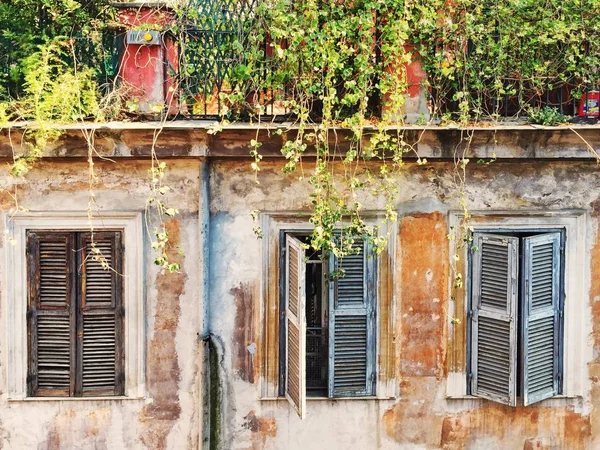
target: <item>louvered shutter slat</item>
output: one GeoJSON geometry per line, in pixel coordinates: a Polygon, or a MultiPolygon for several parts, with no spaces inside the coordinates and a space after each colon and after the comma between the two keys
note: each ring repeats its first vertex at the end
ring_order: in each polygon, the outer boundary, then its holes
{"type": "Polygon", "coordinates": [[[305,298],[305,253],[301,243],[298,239],[292,236],[286,236],[286,287],[285,291],[286,299],[286,379],[285,391],[286,397],[290,403],[296,410],[301,419],[305,418],[306,410],[306,387],[305,374],[306,356],[305,347],[306,343],[305,298]]]}
{"type": "Polygon", "coordinates": [[[62,316],[38,315],[37,320],[37,394],[55,395],[70,392],[71,365],[71,340],[70,319],[68,315],[62,316]]]}
{"type": "Polygon", "coordinates": [[[115,274],[116,270],[114,266],[114,243],[111,235],[103,239],[96,236],[95,243],[95,247],[99,252],[101,259],[94,258],[95,253],[92,244],[91,237],[87,240],[85,248],[86,259],[84,263],[85,267],[85,288],[84,307],[106,307],[111,308],[115,306],[115,274]]]}
{"type": "Polygon", "coordinates": [[[74,243],[72,235],[68,233],[44,232],[29,231],[28,236],[28,274],[29,296],[28,304],[29,314],[29,381],[28,386],[29,396],[72,396],[74,385],[74,332],[75,331],[73,289],[74,257],[74,243]]]}
{"type": "Polygon", "coordinates": [[[374,395],[373,379],[375,358],[374,324],[375,302],[375,271],[376,257],[369,258],[369,246],[361,239],[352,245],[356,253],[337,260],[332,257],[330,263],[330,271],[344,271],[330,286],[329,303],[330,307],[329,322],[330,367],[329,396],[334,397],[374,395]]]}
{"type": "Polygon", "coordinates": [[[515,377],[516,373],[517,288],[518,258],[518,238],[478,233],[474,233],[474,250],[472,254],[472,293],[471,336],[472,342],[471,363],[472,381],[471,388],[472,394],[510,405],[516,405],[515,377]]]}
{"type": "Polygon", "coordinates": [[[558,339],[560,327],[559,315],[560,307],[560,233],[556,232],[524,238],[524,254],[523,283],[524,293],[523,310],[524,326],[522,331],[523,353],[524,351],[522,385],[524,405],[528,405],[556,395],[559,389],[558,375],[560,360],[558,339]]]}
{"type": "Polygon", "coordinates": [[[360,250],[360,254],[356,254],[345,256],[338,266],[344,272],[344,276],[338,281],[337,291],[335,301],[338,307],[347,308],[356,306],[360,308],[364,307],[365,301],[364,295],[365,293],[365,287],[364,278],[365,272],[364,243],[360,242],[352,247],[360,250]]]}
{"type": "Polygon", "coordinates": [[[83,368],[82,372],[83,382],[83,391],[94,389],[114,390],[116,383],[116,343],[115,339],[116,333],[115,318],[114,314],[106,315],[89,315],[84,315],[83,324],[83,368]]]}
{"type": "Polygon", "coordinates": [[[289,245],[289,272],[288,270],[289,277],[288,302],[288,307],[290,311],[294,316],[298,317],[298,304],[300,300],[299,298],[300,292],[299,293],[300,286],[299,282],[300,272],[300,266],[303,262],[299,260],[302,250],[295,245],[289,245]]]}
{"type": "Polygon", "coordinates": [[[41,308],[48,307],[66,307],[69,301],[68,296],[68,287],[69,267],[68,263],[69,243],[68,235],[51,236],[59,241],[48,241],[48,235],[44,235],[39,242],[39,295],[38,300],[41,308]]]}
{"type": "Polygon", "coordinates": [[[357,390],[361,391],[365,389],[365,385],[367,374],[367,320],[366,316],[345,316],[341,315],[336,318],[335,324],[334,341],[334,368],[335,374],[333,378],[334,386],[334,392],[343,392],[352,386],[358,386],[357,390]]]}
{"type": "Polygon", "coordinates": [[[77,389],[80,394],[85,396],[100,395],[123,395],[122,373],[123,367],[121,291],[122,252],[121,245],[121,236],[119,232],[94,233],[93,241],[90,233],[82,233],[79,238],[79,247],[83,249],[81,268],[81,308],[79,328],[79,357],[80,376],[77,389]],[[98,251],[94,251],[94,246],[98,251]]]}

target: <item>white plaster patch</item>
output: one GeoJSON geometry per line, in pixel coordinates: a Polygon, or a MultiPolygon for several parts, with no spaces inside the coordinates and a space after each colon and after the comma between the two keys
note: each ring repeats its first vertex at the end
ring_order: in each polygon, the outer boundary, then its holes
{"type": "Polygon", "coordinates": [[[253,342],[246,347],[249,353],[254,356],[256,352],[256,343],[253,342]]]}
{"type": "Polygon", "coordinates": [[[428,269],[425,275],[427,283],[430,283],[432,281],[433,277],[433,271],[430,269],[428,269]]]}

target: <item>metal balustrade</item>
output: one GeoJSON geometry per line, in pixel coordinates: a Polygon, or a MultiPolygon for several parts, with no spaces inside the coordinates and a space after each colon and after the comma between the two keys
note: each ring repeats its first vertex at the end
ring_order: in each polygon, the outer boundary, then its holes
{"type": "MultiPolygon", "coordinates": [[[[185,119],[214,118],[224,117],[247,120],[259,114],[275,119],[290,119],[290,112],[286,103],[297,95],[294,87],[302,75],[302,67],[298,67],[298,78],[284,83],[272,76],[277,72],[277,59],[273,54],[273,46],[267,35],[262,42],[250,42],[250,32],[256,24],[254,12],[260,0],[189,0],[187,7],[176,16],[176,31],[170,30],[177,43],[179,58],[178,68],[165,65],[165,72],[176,81],[177,117],[185,119]],[[248,57],[250,53],[256,57],[249,69],[248,57]],[[240,76],[244,70],[252,71],[250,76],[240,76]],[[252,82],[252,78],[260,80],[258,89],[252,82]]],[[[454,81],[429,79],[429,108],[434,117],[457,117],[461,111],[461,96],[467,95],[478,104],[477,111],[470,111],[471,116],[495,119],[521,119],[532,108],[550,107],[565,115],[578,117],[582,115],[580,105],[589,105],[593,109],[598,87],[598,80],[581,80],[579,73],[564,73],[559,78],[524,79],[518,76],[518,67],[506,67],[507,76],[495,82],[492,88],[489,79],[477,87],[463,83],[459,77],[454,81]]],[[[92,67],[96,72],[96,79],[102,93],[108,93],[118,82],[119,61],[124,49],[125,29],[106,29],[100,40],[76,35],[72,37],[73,51],[64,52],[64,64],[78,67],[92,67]]],[[[23,94],[23,78],[18,69],[19,61],[12,60],[9,54],[0,54],[0,99],[17,98],[23,94]]],[[[369,101],[369,113],[378,118],[385,107],[377,92],[373,92],[369,101]]],[[[322,105],[317,98],[308,99],[313,119],[319,121],[322,105]]],[[[479,57],[472,43],[467,43],[465,50],[469,58],[479,57]]],[[[585,109],[582,120],[597,120],[597,114],[585,109]]],[[[11,43],[0,35],[0,49],[9,48],[11,43]]],[[[353,107],[349,104],[341,114],[352,115],[353,107]]],[[[582,47],[588,51],[595,51],[587,43],[583,42],[582,47]]],[[[449,49],[440,48],[435,51],[445,52],[449,49]]]]}

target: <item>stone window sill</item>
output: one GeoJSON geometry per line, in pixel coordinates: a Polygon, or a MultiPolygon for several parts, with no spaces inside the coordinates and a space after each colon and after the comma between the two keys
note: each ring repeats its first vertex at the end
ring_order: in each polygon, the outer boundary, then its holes
{"type": "Polygon", "coordinates": [[[33,402],[68,402],[81,401],[85,402],[96,401],[143,401],[147,399],[144,397],[138,397],[116,396],[103,396],[99,397],[36,397],[14,398],[9,398],[8,401],[10,403],[33,402]]]}
{"type": "MultiPolygon", "coordinates": [[[[339,401],[385,401],[396,400],[396,397],[388,397],[366,396],[360,397],[337,397],[333,398],[325,397],[306,397],[306,402],[321,401],[330,401],[334,402],[339,401]]],[[[283,401],[288,402],[287,397],[264,397],[259,400],[264,401],[283,401]]]]}

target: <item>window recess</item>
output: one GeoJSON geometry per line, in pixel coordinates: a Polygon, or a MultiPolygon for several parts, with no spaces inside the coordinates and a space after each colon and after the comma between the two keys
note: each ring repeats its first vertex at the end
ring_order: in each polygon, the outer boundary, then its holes
{"type": "Polygon", "coordinates": [[[28,329],[28,365],[27,388],[29,396],[107,396],[124,395],[123,309],[122,302],[122,253],[121,232],[95,232],[93,240],[90,232],[27,231],[28,329]]]}
{"type": "Polygon", "coordinates": [[[308,237],[289,232],[281,234],[285,243],[282,276],[283,289],[282,308],[286,312],[281,338],[285,345],[279,348],[282,354],[280,368],[283,384],[280,393],[285,395],[301,417],[306,415],[306,397],[328,397],[332,398],[370,396],[375,395],[375,367],[376,257],[372,255],[369,244],[361,239],[354,243],[356,254],[349,255],[340,260],[332,256],[325,259],[318,253],[305,249],[308,237]]]}
{"type": "Polygon", "coordinates": [[[471,268],[471,303],[469,314],[471,356],[468,381],[471,394],[515,407],[518,402],[526,406],[560,394],[562,390],[562,359],[564,260],[564,231],[548,231],[509,233],[474,233],[470,254],[471,268]]]}

